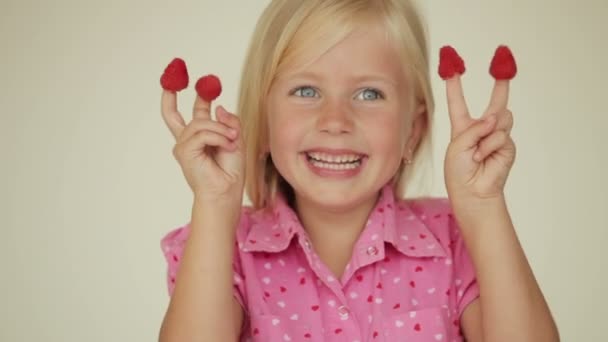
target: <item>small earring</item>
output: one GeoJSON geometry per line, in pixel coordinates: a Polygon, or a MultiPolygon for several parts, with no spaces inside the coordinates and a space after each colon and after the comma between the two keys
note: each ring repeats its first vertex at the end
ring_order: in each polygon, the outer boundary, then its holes
{"type": "MultiPolygon", "coordinates": [[[[409,158],[405,158],[405,163],[408,165],[412,164],[412,160],[409,158]]],[[[410,152],[407,154],[411,155],[413,154],[413,150],[410,148],[408,148],[408,152],[410,152]]]]}

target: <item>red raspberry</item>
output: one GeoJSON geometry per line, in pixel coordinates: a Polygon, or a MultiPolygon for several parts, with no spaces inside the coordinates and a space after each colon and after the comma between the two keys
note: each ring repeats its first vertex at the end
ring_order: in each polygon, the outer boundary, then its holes
{"type": "Polygon", "coordinates": [[[182,59],[178,58],[174,58],[172,62],[166,67],[160,79],[160,81],[162,88],[169,91],[178,92],[188,87],[189,79],[186,64],[182,59]]]}
{"type": "Polygon", "coordinates": [[[510,80],[514,78],[517,73],[517,66],[514,58],[511,51],[507,46],[502,45],[497,48],[494,56],[492,60],[489,72],[496,80],[510,80]]]}
{"type": "Polygon", "coordinates": [[[463,75],[466,70],[464,62],[453,47],[449,46],[445,46],[440,49],[440,62],[438,70],[440,77],[444,80],[451,78],[457,74],[463,75]]]}
{"type": "Polygon", "coordinates": [[[214,100],[219,97],[222,91],[221,83],[218,77],[214,75],[208,75],[200,78],[197,82],[195,86],[196,91],[201,98],[206,102],[210,102],[214,100]]]}

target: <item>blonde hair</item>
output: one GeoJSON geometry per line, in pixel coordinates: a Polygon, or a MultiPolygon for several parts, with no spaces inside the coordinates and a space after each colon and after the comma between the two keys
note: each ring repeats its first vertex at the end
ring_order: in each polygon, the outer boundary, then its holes
{"type": "Polygon", "coordinates": [[[312,60],[326,52],[354,30],[368,24],[382,24],[388,38],[392,40],[403,63],[405,72],[412,86],[415,102],[411,104],[422,103],[426,104],[426,125],[419,144],[413,153],[411,169],[407,173],[403,162],[393,179],[396,195],[402,198],[405,194],[405,184],[410,182],[426,150],[430,153],[431,145],[431,126],[434,107],[429,71],[429,55],[425,28],[418,11],[411,0],[273,0],[262,14],[255,29],[244,64],[237,109],[242,121],[246,150],[246,193],[256,210],[274,203],[278,190],[292,200],[293,191],[276,169],[270,157],[263,152],[268,144],[268,129],[265,100],[274,80],[290,62],[306,53],[312,60]]]}

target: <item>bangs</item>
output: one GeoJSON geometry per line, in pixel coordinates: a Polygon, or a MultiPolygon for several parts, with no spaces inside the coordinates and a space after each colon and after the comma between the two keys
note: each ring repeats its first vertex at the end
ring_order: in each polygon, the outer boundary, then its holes
{"type": "Polygon", "coordinates": [[[277,68],[275,77],[279,77],[288,69],[297,69],[304,68],[313,63],[324,54],[356,30],[362,30],[367,31],[380,30],[388,41],[390,28],[386,21],[387,15],[382,6],[378,6],[378,1],[328,1],[326,2],[317,2],[316,6],[311,7],[285,46],[283,53],[278,58],[277,68]]]}

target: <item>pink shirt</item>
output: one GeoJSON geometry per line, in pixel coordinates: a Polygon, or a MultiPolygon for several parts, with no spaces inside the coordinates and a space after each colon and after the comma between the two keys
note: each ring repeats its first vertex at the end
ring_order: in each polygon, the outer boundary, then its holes
{"type": "MultiPolygon", "coordinates": [[[[317,255],[295,213],[281,197],[271,212],[257,211],[244,207],[238,229],[234,261],[234,295],[241,304],[246,314],[241,341],[448,341],[462,341],[459,319],[465,307],[479,295],[474,269],[446,199],[432,198],[396,200],[390,186],[382,188],[381,196],[355,246],[351,258],[341,279],[337,279],[317,255]]],[[[189,230],[187,225],[171,232],[162,239],[162,248],[168,263],[168,280],[169,294],[173,291],[176,273],[189,230]]]]}

